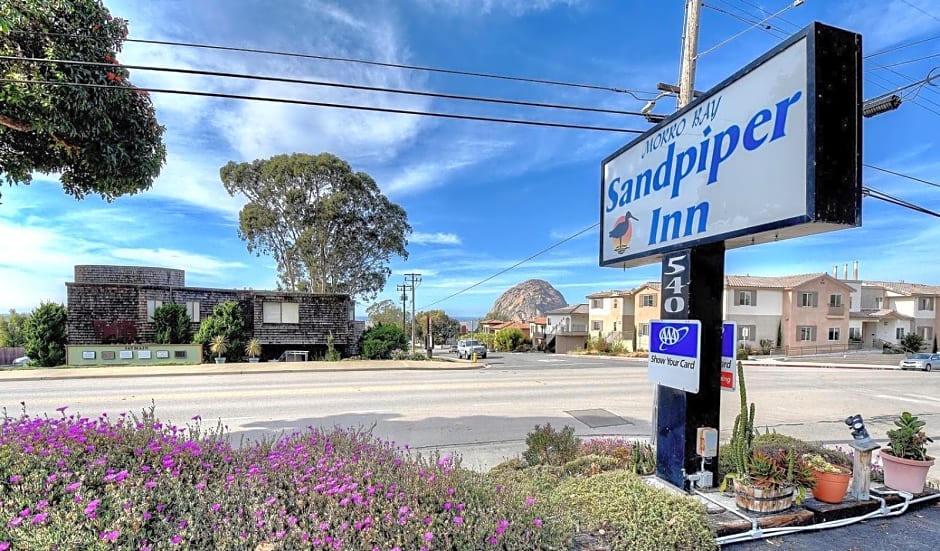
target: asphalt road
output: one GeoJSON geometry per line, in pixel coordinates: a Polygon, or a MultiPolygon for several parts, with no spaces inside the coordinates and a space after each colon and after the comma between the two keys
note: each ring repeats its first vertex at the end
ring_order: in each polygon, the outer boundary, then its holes
{"type": "MultiPolygon", "coordinates": [[[[524,450],[524,437],[536,424],[573,425],[581,438],[599,435],[648,438],[653,394],[644,361],[540,354],[494,354],[487,358],[490,368],[475,370],[418,371],[398,370],[170,376],[162,377],[1,382],[0,407],[16,415],[23,400],[29,413],[59,415],[55,408],[65,406],[89,416],[137,411],[154,403],[158,417],[180,423],[199,415],[206,423],[223,422],[237,443],[242,437],[253,439],[316,426],[374,426],[374,435],[416,448],[459,452],[468,467],[486,469],[524,450]]],[[[746,375],[750,401],[756,402],[758,427],[829,444],[842,444],[851,438],[843,420],[849,414],[862,413],[873,437],[882,441],[895,416],[906,409],[926,420],[928,433],[940,442],[940,372],[930,373],[874,370],[751,366],[746,375]]],[[[728,392],[722,401],[722,440],[727,439],[738,408],[738,395],[728,392]]],[[[932,476],[940,479],[940,466],[935,466],[932,476]]]]}

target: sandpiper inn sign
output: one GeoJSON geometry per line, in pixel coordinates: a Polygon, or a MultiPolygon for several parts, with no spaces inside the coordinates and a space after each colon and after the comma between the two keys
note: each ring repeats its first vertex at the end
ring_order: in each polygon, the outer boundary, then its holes
{"type": "Polygon", "coordinates": [[[651,130],[602,161],[600,265],[629,267],[654,262],[666,252],[724,240],[727,249],[860,225],[860,132],[848,133],[849,143],[833,143],[822,138],[837,136],[844,142],[849,122],[838,117],[857,117],[856,105],[860,91],[853,82],[834,95],[831,87],[838,82],[825,72],[839,70],[827,61],[840,57],[827,51],[841,43],[827,40],[829,34],[847,32],[816,23],[792,37],[651,130]]]}

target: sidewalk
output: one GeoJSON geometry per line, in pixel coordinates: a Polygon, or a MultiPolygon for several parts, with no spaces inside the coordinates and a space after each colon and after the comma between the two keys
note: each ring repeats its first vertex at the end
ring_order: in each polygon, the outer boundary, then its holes
{"type": "Polygon", "coordinates": [[[444,360],[416,361],[412,360],[345,360],[337,362],[318,361],[296,362],[275,362],[241,363],[237,362],[220,364],[213,363],[190,365],[165,365],[133,366],[129,365],[10,369],[0,370],[0,380],[9,381],[21,381],[90,378],[140,377],[241,374],[264,373],[370,371],[387,370],[465,370],[485,368],[487,364],[481,362],[473,363],[467,360],[448,359],[444,360]]]}

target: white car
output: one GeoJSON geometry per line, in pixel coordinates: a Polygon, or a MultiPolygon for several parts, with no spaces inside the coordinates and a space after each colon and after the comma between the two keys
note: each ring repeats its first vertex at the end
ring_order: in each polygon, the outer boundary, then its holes
{"type": "Polygon", "coordinates": [[[22,356],[24,357],[20,357],[13,360],[12,364],[14,367],[18,367],[25,366],[30,360],[31,359],[27,356],[22,356]]]}
{"type": "Polygon", "coordinates": [[[458,358],[465,358],[470,359],[475,352],[478,358],[485,359],[487,356],[487,348],[483,342],[473,339],[465,339],[458,342],[457,348],[458,358]]]}
{"type": "Polygon", "coordinates": [[[914,369],[926,371],[930,372],[935,365],[940,367],[940,354],[916,353],[904,359],[899,363],[899,367],[903,370],[910,369],[914,369]]]}

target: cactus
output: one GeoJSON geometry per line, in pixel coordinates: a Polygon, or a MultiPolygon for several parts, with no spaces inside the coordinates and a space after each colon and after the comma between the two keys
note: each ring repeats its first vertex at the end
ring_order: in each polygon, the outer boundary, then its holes
{"type": "Polygon", "coordinates": [[[737,367],[739,392],[740,396],[740,412],[736,418],[730,442],[735,474],[740,479],[746,479],[748,474],[750,455],[754,437],[754,422],[756,407],[752,402],[748,408],[746,388],[743,373],[743,363],[738,360],[737,367]]]}

